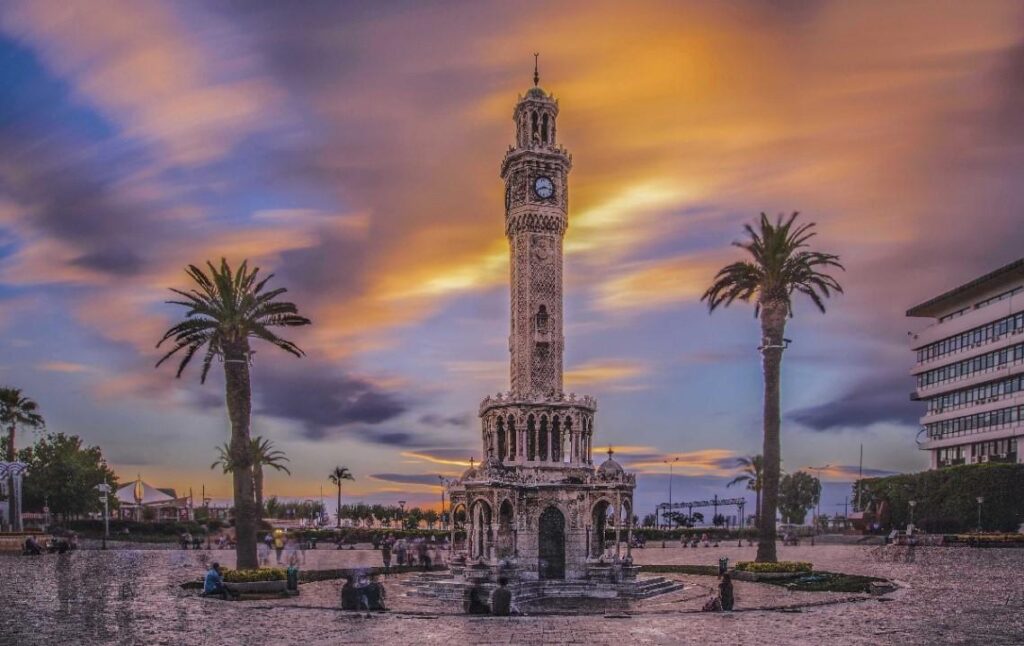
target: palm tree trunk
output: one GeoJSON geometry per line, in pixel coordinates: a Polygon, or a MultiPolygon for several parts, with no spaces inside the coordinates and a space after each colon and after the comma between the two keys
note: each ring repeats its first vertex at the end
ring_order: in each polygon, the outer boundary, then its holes
{"type": "Polygon", "coordinates": [[[251,404],[251,386],[248,359],[248,344],[244,341],[225,345],[224,367],[226,384],[226,400],[231,428],[230,452],[232,461],[235,467],[233,471],[233,488],[236,524],[236,565],[238,569],[253,569],[258,567],[256,544],[257,520],[254,494],[250,432],[251,404]]]}
{"type": "Polygon", "coordinates": [[[257,522],[262,519],[264,511],[263,490],[263,470],[261,464],[255,464],[253,467],[253,482],[256,505],[257,517],[257,522]]]}
{"type": "MultiPolygon", "coordinates": [[[[17,507],[19,502],[14,494],[14,476],[10,475],[8,482],[8,517],[9,527],[11,531],[17,531],[18,527],[18,519],[19,511],[17,507]]],[[[9,433],[6,460],[13,463],[16,459],[15,445],[16,429],[16,424],[12,423],[9,428],[9,433]]]]}
{"type": "Polygon", "coordinates": [[[756,562],[777,562],[776,539],[776,519],[781,456],[780,435],[780,376],[787,308],[783,300],[769,300],[762,303],[760,315],[762,331],[762,356],[764,387],[763,415],[764,419],[762,508],[760,513],[759,540],[756,562]]]}
{"type": "Polygon", "coordinates": [[[336,518],[337,526],[340,530],[340,523],[341,519],[340,515],[341,511],[341,484],[339,479],[338,487],[337,502],[336,518]]]}
{"type": "Polygon", "coordinates": [[[761,510],[762,506],[761,493],[761,489],[759,488],[755,490],[755,520],[756,526],[760,526],[761,510]]]}

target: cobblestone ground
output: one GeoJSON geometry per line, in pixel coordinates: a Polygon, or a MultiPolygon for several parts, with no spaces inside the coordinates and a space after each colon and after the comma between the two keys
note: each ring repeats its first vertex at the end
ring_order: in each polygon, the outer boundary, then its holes
{"type": "MultiPolygon", "coordinates": [[[[302,594],[294,599],[229,603],[198,598],[178,585],[201,574],[203,563],[212,558],[231,566],[231,552],[180,552],[173,550],[81,551],[67,556],[0,557],[0,644],[350,644],[555,643],[924,644],[1024,644],[1024,551],[953,548],[918,548],[912,563],[893,548],[838,546],[781,548],[780,559],[812,561],[818,569],[889,577],[904,587],[885,601],[863,595],[794,593],[778,587],[737,582],[738,613],[696,613],[713,582],[712,578],[680,576],[687,589],[637,604],[629,613],[567,614],[508,618],[466,617],[458,609],[431,601],[403,596],[404,586],[394,578],[387,582],[392,612],[367,616],[337,611],[337,581],[302,585],[302,594]]],[[[722,555],[734,562],[753,558],[753,547],[649,549],[634,552],[639,564],[713,564],[722,555]]],[[[378,552],[320,550],[306,553],[306,568],[363,566],[379,564],[378,552]]]]}

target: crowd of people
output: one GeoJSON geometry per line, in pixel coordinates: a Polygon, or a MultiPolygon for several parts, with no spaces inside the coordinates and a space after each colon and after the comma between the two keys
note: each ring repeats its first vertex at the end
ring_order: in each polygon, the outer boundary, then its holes
{"type": "Polygon", "coordinates": [[[696,548],[700,546],[707,547],[719,547],[719,540],[716,536],[713,540],[706,531],[699,539],[694,534],[691,538],[683,534],[680,538],[680,545],[684,548],[689,547],[696,548]]]}
{"type": "Polygon", "coordinates": [[[409,566],[414,567],[418,566],[425,570],[429,570],[434,564],[443,565],[443,554],[447,543],[443,540],[439,545],[432,536],[429,540],[422,537],[408,539],[395,537],[389,534],[380,544],[384,568],[389,571],[393,559],[398,567],[409,566]]]}

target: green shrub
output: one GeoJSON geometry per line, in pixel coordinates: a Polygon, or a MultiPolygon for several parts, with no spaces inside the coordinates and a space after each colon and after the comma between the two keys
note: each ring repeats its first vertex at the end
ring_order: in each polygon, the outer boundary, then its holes
{"type": "Polygon", "coordinates": [[[982,508],[982,527],[988,531],[1015,532],[1024,520],[1024,464],[1007,464],[990,463],[950,467],[911,474],[903,474],[882,478],[863,479],[854,484],[854,498],[859,488],[862,507],[873,501],[874,510],[882,509],[880,521],[884,529],[903,527],[909,522],[909,500],[915,500],[914,519],[916,525],[925,531],[933,533],[961,533],[975,529],[978,522],[978,496],[984,496],[982,508]]]}
{"type": "Polygon", "coordinates": [[[238,570],[224,569],[223,576],[225,582],[236,583],[244,583],[270,581],[279,581],[287,579],[287,571],[281,568],[258,568],[260,569],[238,570]]]}
{"type": "Polygon", "coordinates": [[[809,562],[798,562],[782,561],[774,563],[766,563],[747,561],[736,562],[735,570],[743,572],[762,573],[808,573],[812,571],[812,564],[809,562]]]}

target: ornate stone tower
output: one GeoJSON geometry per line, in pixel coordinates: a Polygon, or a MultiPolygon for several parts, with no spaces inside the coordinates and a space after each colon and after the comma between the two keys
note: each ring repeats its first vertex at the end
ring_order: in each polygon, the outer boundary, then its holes
{"type": "Polygon", "coordinates": [[[568,225],[568,175],[572,163],[570,155],[557,144],[558,102],[541,88],[535,68],[533,86],[518,100],[513,113],[517,142],[506,153],[499,172],[505,183],[505,229],[511,253],[510,391],[484,398],[480,406],[483,460],[448,485],[453,513],[452,536],[456,546],[455,573],[472,566],[474,574],[492,577],[501,571],[524,580],[548,579],[627,578],[634,576],[627,541],[626,558],[622,559],[618,540],[613,549],[605,543],[609,517],[619,537],[627,537],[632,529],[632,502],[636,479],[610,457],[598,468],[593,467],[592,450],[596,401],[591,397],[563,393],[563,311],[562,260],[563,238],[568,225]],[[464,530],[465,542],[456,540],[464,530]]]}
{"type": "Polygon", "coordinates": [[[505,230],[510,246],[511,288],[511,328],[509,340],[511,359],[511,391],[516,394],[549,396],[562,391],[564,339],[563,332],[562,256],[563,238],[568,225],[568,174],[571,168],[571,156],[557,144],[558,102],[537,85],[539,78],[535,73],[535,85],[517,103],[513,116],[516,127],[516,145],[509,148],[501,165],[501,176],[505,183],[505,230]]]}

